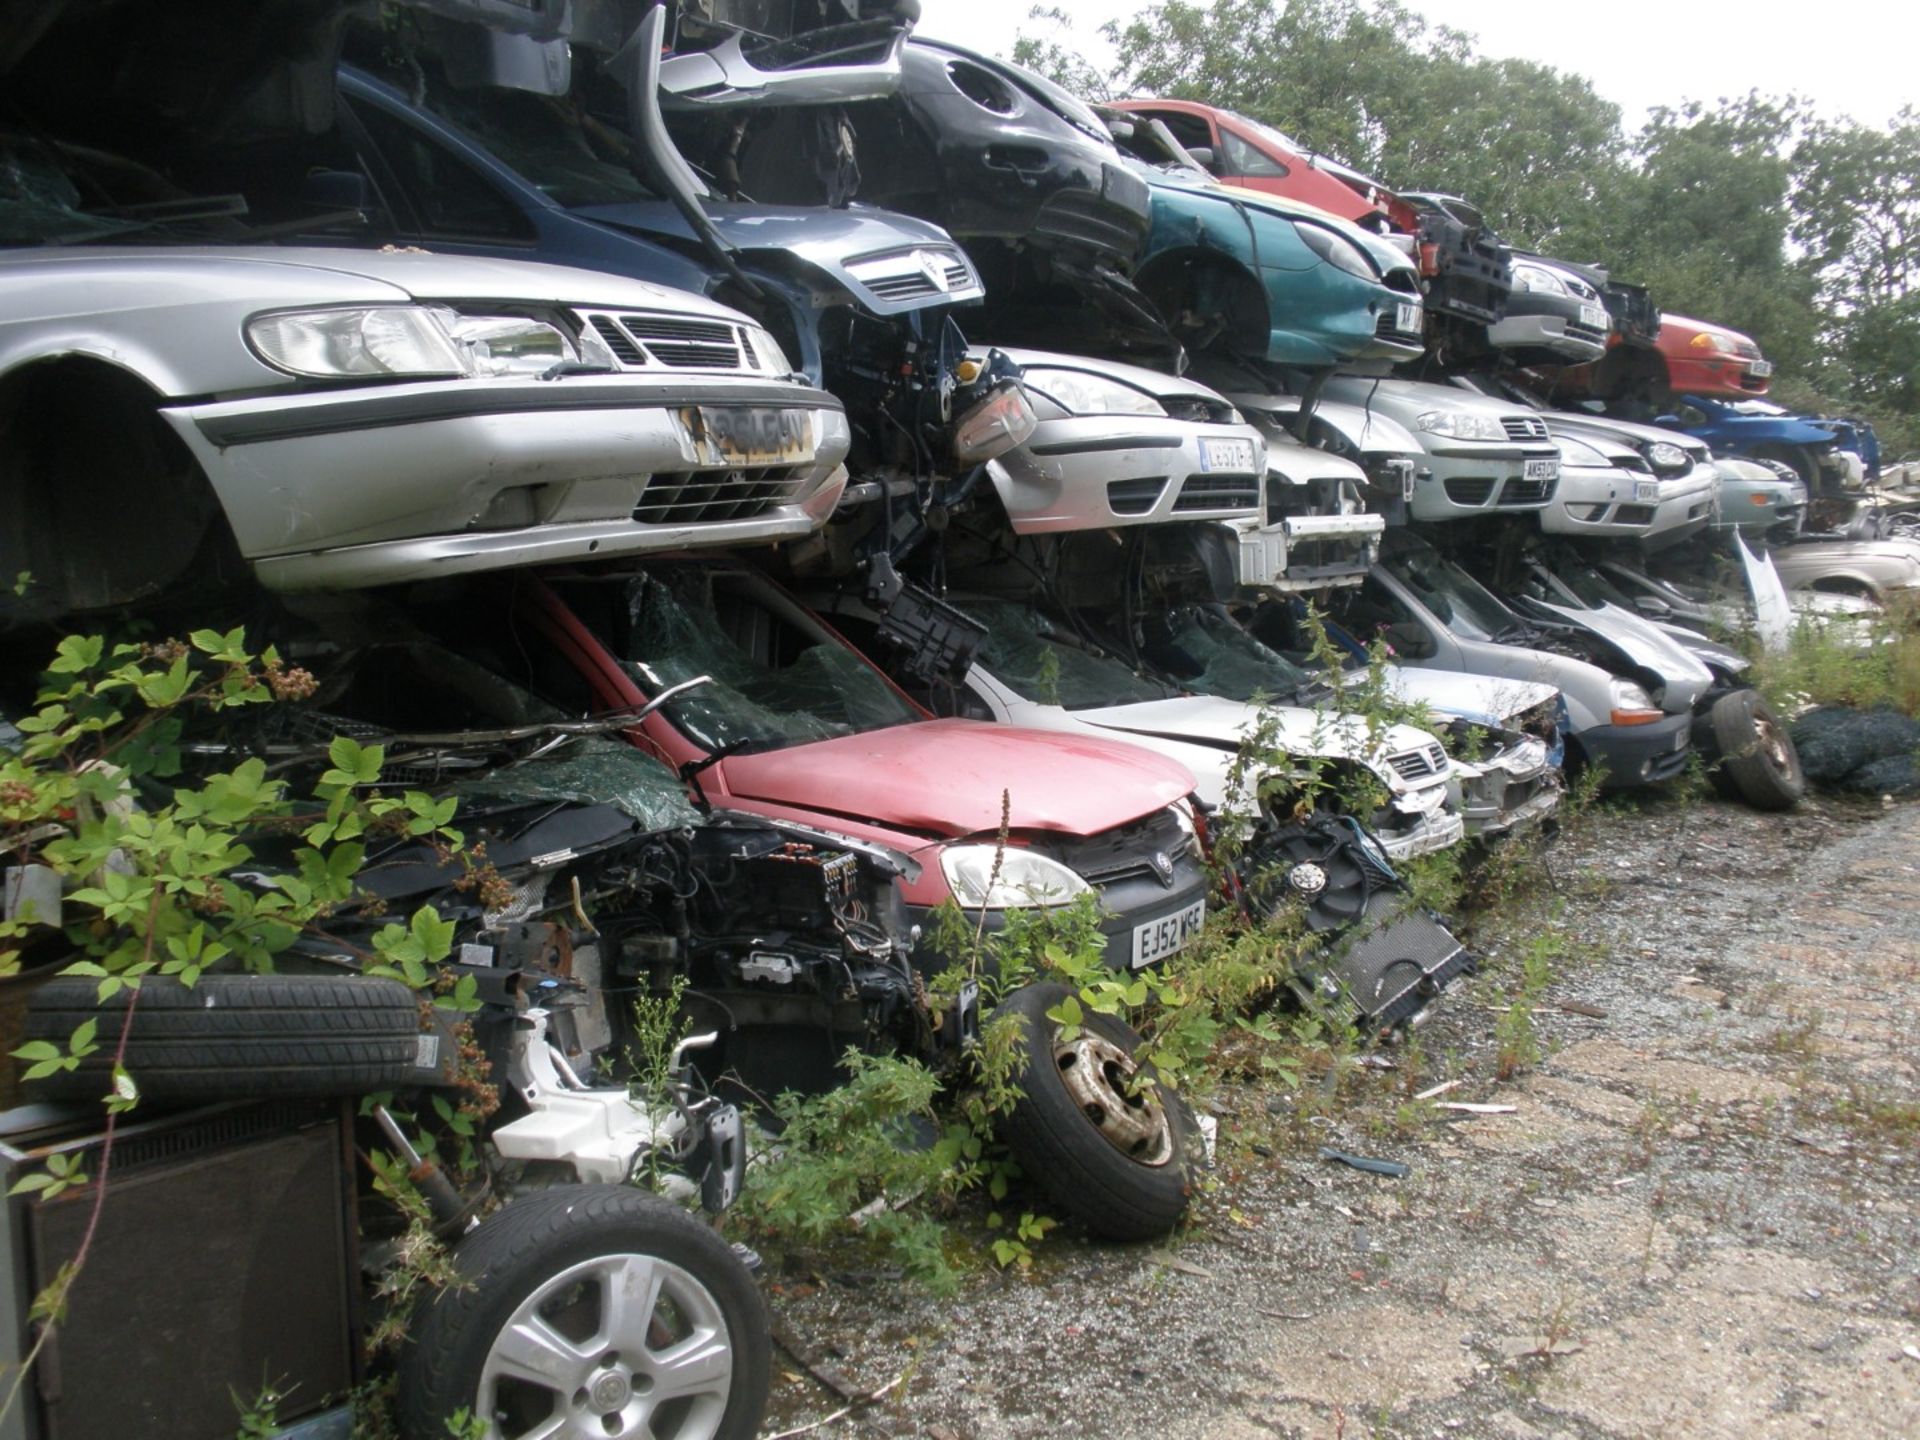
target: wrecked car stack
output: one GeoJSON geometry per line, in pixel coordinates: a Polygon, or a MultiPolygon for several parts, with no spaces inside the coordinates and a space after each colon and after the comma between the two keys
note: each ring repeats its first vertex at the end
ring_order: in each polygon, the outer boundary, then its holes
{"type": "MultiPolygon", "coordinates": [[[[30,938],[29,1040],[59,1047],[100,1000],[125,1049],[73,1055],[0,1119],[8,1154],[97,1143],[102,1087],[130,1088],[168,1124],[328,1136],[320,1187],[345,1198],[340,1286],[383,1324],[408,1256],[431,1242],[469,1282],[423,1313],[393,1369],[407,1440],[466,1410],[490,1434],[751,1434],[767,1398],[769,1333],[749,1261],[677,1206],[726,1211],[776,1095],[832,1092],[869,1056],[905,1057],[963,1088],[997,1015],[1026,1048],[1000,1137],[1032,1186],[1101,1237],[1162,1235],[1185,1215],[1209,1135],[1118,1012],[1079,1003],[1102,985],[1140,996],[1224,935],[1259,935],[1285,975],[1263,994],[1375,1039],[1416,1027],[1473,957],[1411,882],[1425,856],[1547,834],[1569,770],[1621,788],[1669,783],[1698,756],[1755,807],[1788,807],[1804,787],[1791,743],[1733,654],[1688,625],[1709,613],[1672,558],[1740,530],[1780,537],[1859,490],[1871,431],[1753,411],[1770,369],[1732,333],[1671,317],[1603,268],[1512,250],[1458,197],[1392,191],[1229,111],[1148,97],[1097,110],[1020,66],[911,34],[911,6],[835,0],[791,7],[410,0],[386,7],[195,0],[177,23],[107,0],[57,13],[1,58],[19,113],[0,124],[0,565],[6,762],[34,751],[35,676],[59,634],[142,623],[145,660],[245,667],[237,634],[271,650],[272,708],[182,729],[171,778],[315,795],[325,818],[273,816],[221,880],[250,906],[339,891],[297,932],[150,976],[137,1004],[79,966],[58,922],[82,888],[52,862],[94,812],[70,806],[8,860],[5,922],[30,938]],[[1014,953],[1037,924],[1083,922],[1089,966],[1074,973],[1014,953]],[[88,95],[60,78],[100,47],[165,57],[173,73],[129,62],[88,95]],[[1754,421],[1792,437],[1731,447],[1779,469],[1711,458],[1754,421]],[[297,1035],[311,1064],[261,1059],[297,1035]]],[[[172,1351],[176,1413],[201,1413],[312,1338],[266,1323],[212,1368],[172,1351]]],[[[1910,542],[1838,536],[1780,552],[1789,586],[1867,572],[1889,589],[1920,584],[1910,542]]],[[[25,1434],[70,1433],[50,1392],[25,1434]]],[[[50,1272],[71,1255],[36,1229],[32,1261],[50,1272]]],[[[114,806],[164,805],[166,786],[126,787],[114,806]]],[[[119,1333],[84,1289],[77,1324],[119,1333]]]]}

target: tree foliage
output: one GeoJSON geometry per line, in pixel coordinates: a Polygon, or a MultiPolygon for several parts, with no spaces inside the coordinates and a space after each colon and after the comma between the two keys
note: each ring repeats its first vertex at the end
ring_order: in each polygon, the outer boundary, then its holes
{"type": "Polygon", "coordinates": [[[1743,329],[1823,407],[1859,409],[1892,428],[1895,447],[1920,442],[1920,113],[1906,107],[1884,129],[1818,116],[1799,98],[1749,95],[1656,108],[1634,132],[1586,78],[1532,62],[1481,56],[1472,35],[1429,23],[1394,0],[1155,0],[1131,19],[1103,27],[1115,61],[1104,71],[1085,56],[1062,9],[1035,7],[1033,31],[1017,40],[1013,55],[1094,100],[1145,93],[1200,100],[1273,124],[1311,151],[1335,157],[1396,187],[1469,196],[1512,244],[1606,265],[1618,276],[1650,286],[1663,308],[1743,329]]]}

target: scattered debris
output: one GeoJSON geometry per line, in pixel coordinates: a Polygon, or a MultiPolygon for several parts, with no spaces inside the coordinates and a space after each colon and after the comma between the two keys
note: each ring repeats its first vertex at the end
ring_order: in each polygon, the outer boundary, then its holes
{"type": "Polygon", "coordinates": [[[1321,1146],[1318,1151],[1321,1158],[1335,1161],[1359,1170],[1392,1178],[1401,1178],[1411,1173],[1411,1167],[1401,1162],[1359,1156],[1327,1146],[1321,1146]]]}
{"type": "Polygon", "coordinates": [[[767,1440],[786,1440],[821,1428],[844,1418],[860,1407],[877,1402],[904,1382],[909,1372],[904,1369],[899,1375],[874,1391],[856,1397],[841,1409],[816,1421],[771,1435],[767,1440]]]}
{"type": "Polygon", "coordinates": [[[1454,1079],[1433,1086],[1416,1094],[1412,1099],[1419,1101],[1427,1100],[1449,1092],[1461,1086],[1464,1082],[1460,1079],[1454,1079]]]}
{"type": "Polygon", "coordinates": [[[1359,1057],[1355,1063],[1358,1067],[1387,1071],[1393,1071],[1399,1068],[1395,1062],[1384,1056],[1376,1054],[1367,1054],[1359,1057]]]}
{"type": "Polygon", "coordinates": [[[1518,1112],[1516,1105],[1463,1102],[1441,1101],[1436,1103],[1434,1108],[1443,1110],[1482,1115],[1509,1114],[1518,1112]]]}
{"type": "Polygon", "coordinates": [[[1164,1268],[1197,1278],[1211,1281],[1217,1278],[1214,1272],[1193,1262],[1166,1252],[1155,1252],[1151,1257],[1154,1263],[1164,1268]]]}
{"type": "MultiPolygon", "coordinates": [[[[1285,1312],[1261,1308],[1257,1311],[1262,1315],[1271,1318],[1289,1321],[1307,1321],[1313,1319],[1314,1315],[1309,1312],[1285,1312]]],[[[1920,1355],[1913,1358],[1920,1359],[1920,1355]]]]}
{"type": "Polygon", "coordinates": [[[1560,1002],[1557,1008],[1564,1013],[1597,1019],[1608,1019],[1608,1012],[1601,1007],[1580,1001],[1569,1000],[1560,1002]]]}

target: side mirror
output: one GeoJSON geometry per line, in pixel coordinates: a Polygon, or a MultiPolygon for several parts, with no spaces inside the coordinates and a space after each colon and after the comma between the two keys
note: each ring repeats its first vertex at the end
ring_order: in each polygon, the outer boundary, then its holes
{"type": "Polygon", "coordinates": [[[377,207],[378,199],[368,178],[360,171],[320,170],[305,175],[301,190],[301,200],[323,212],[364,211],[377,207]]]}
{"type": "Polygon", "coordinates": [[[1211,173],[1219,174],[1219,166],[1214,148],[1208,146],[1183,146],[1193,160],[1211,173]]]}

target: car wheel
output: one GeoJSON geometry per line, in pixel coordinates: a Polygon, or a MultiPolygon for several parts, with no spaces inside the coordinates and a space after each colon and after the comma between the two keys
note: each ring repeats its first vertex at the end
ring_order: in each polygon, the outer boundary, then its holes
{"type": "Polygon", "coordinates": [[[640,1440],[749,1440],[757,1431],[769,1388],[771,1345],[766,1309],[750,1272],[725,1242],[675,1204],[625,1186],[558,1186],[514,1201],[466,1236],[455,1249],[454,1264],[465,1284],[445,1289],[417,1311],[399,1368],[397,1394],[403,1433],[410,1440],[446,1440],[449,1419],[462,1410],[487,1423],[489,1440],[530,1440],[534,1436],[640,1440]]]}
{"type": "Polygon", "coordinates": [[[1776,811],[1792,809],[1805,794],[1806,781],[1792,738],[1762,697],[1754,690],[1742,689],[1723,696],[1711,707],[1710,718],[1721,769],[1745,802],[1756,809],[1776,811]]]}
{"type": "Polygon", "coordinates": [[[1111,1016],[1089,1013],[1070,1040],[1045,1013],[1073,993],[1065,984],[1045,983],[1026,986],[1003,999],[998,1010],[1015,1014],[1022,1029],[1023,1060],[1016,1078],[1024,1094],[1002,1125],[1002,1137],[1028,1177],[1059,1207],[1097,1234],[1113,1240],[1141,1240],[1166,1234],[1186,1213],[1191,1187],[1190,1169],[1199,1127],[1184,1100],[1156,1082],[1151,1067],[1134,1058],[1143,1041],[1135,1031],[1111,1016]]]}
{"type": "MultiPolygon", "coordinates": [[[[405,1085],[413,1076],[421,1029],[419,1002],[413,991],[397,981],[361,976],[209,975],[190,988],[170,979],[150,975],[140,985],[123,1061],[145,1099],[161,1104],[259,1098],[321,1098],[362,1095],[405,1085]]],[[[97,981],[81,977],[56,977],[38,988],[28,1001],[24,1035],[61,1046],[84,1020],[98,1021],[97,1048],[72,1071],[59,1071],[31,1083],[41,1098],[96,1101],[109,1091],[115,1050],[132,992],[123,990],[102,1004],[97,998],[97,981]]]]}

